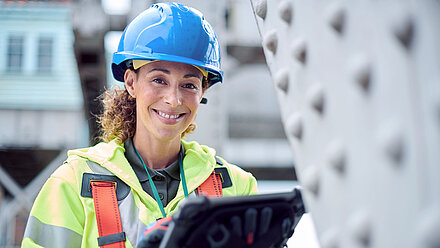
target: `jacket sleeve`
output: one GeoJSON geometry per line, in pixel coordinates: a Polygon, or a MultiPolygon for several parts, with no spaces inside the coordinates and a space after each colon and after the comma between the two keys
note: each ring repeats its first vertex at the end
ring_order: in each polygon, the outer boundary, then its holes
{"type": "Polygon", "coordinates": [[[238,189],[242,192],[238,193],[241,195],[253,195],[258,194],[257,185],[257,181],[255,177],[250,173],[248,172],[244,172],[245,174],[241,176],[242,183],[244,183],[244,184],[241,189],[243,190],[238,189]]]}
{"type": "MultiPolygon", "coordinates": [[[[250,173],[245,171],[237,166],[232,164],[227,164],[228,170],[229,170],[234,190],[233,194],[231,191],[232,196],[233,195],[238,195],[236,196],[245,195],[251,195],[258,194],[257,185],[257,181],[254,176],[250,173]]],[[[223,190],[225,191],[229,192],[228,188],[227,188],[223,190]]]]}
{"type": "Polygon", "coordinates": [[[42,188],[37,197],[32,208],[26,227],[24,237],[22,243],[22,247],[81,247],[83,230],[85,219],[84,209],[79,196],[76,178],[71,168],[65,163],[48,179],[42,188]]]}

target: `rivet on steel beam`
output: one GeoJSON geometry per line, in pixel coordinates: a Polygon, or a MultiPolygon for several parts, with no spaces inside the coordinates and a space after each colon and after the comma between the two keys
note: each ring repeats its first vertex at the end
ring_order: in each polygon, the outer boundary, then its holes
{"type": "Polygon", "coordinates": [[[315,84],[309,88],[306,95],[309,103],[313,109],[315,109],[318,113],[323,114],[325,102],[324,91],[321,85],[319,84],[315,84]]]}
{"type": "Polygon", "coordinates": [[[322,248],[338,248],[339,246],[340,231],[336,228],[331,228],[322,233],[321,240],[322,248]]]}
{"type": "Polygon", "coordinates": [[[335,140],[334,140],[328,145],[326,153],[328,162],[331,167],[332,168],[336,171],[342,174],[345,170],[346,162],[346,150],[344,145],[342,141],[338,139],[337,139],[335,140]]]}
{"type": "Polygon", "coordinates": [[[369,90],[371,82],[371,66],[369,60],[364,56],[360,56],[355,57],[352,61],[352,64],[350,65],[355,82],[366,92],[369,90]]]}
{"type": "Polygon", "coordinates": [[[383,125],[379,131],[379,139],[382,147],[386,155],[395,163],[399,163],[402,161],[404,154],[404,140],[402,132],[398,123],[394,122],[390,122],[383,125]]]}
{"type": "Polygon", "coordinates": [[[276,30],[271,30],[265,34],[263,38],[264,44],[264,46],[274,54],[276,53],[278,44],[278,40],[276,30]]]}
{"type": "Polygon", "coordinates": [[[292,135],[293,136],[299,140],[301,140],[303,135],[303,122],[302,117],[300,113],[294,113],[288,118],[287,123],[287,129],[288,135],[292,135]]]}
{"type": "Polygon", "coordinates": [[[317,167],[313,165],[309,165],[309,166],[305,168],[302,177],[299,179],[302,179],[302,182],[305,188],[316,196],[319,194],[320,182],[320,178],[319,171],[317,167]]]}
{"type": "Polygon", "coordinates": [[[287,23],[290,24],[292,19],[293,13],[292,3],[288,0],[285,0],[281,1],[278,7],[279,14],[282,20],[283,20],[287,23]]]}
{"type": "Polygon", "coordinates": [[[418,245],[418,247],[423,248],[436,248],[440,247],[440,237],[439,233],[440,227],[440,205],[437,206],[433,206],[423,210],[422,213],[423,213],[417,225],[416,233],[418,245]]]}
{"type": "Polygon", "coordinates": [[[337,2],[332,5],[329,8],[327,12],[327,18],[330,25],[338,34],[342,34],[344,31],[346,20],[346,12],[342,6],[338,3],[337,2]]]}
{"type": "Polygon", "coordinates": [[[349,229],[351,232],[352,238],[364,246],[369,246],[371,242],[372,236],[372,229],[371,216],[365,211],[359,211],[355,213],[349,218],[349,229]]]}
{"type": "Polygon", "coordinates": [[[255,10],[256,14],[264,20],[266,18],[267,10],[267,1],[265,0],[253,0],[255,10]]]}
{"type": "Polygon", "coordinates": [[[281,68],[275,75],[274,79],[275,85],[285,93],[287,93],[289,88],[289,72],[288,68],[281,68]]]}
{"type": "Polygon", "coordinates": [[[292,55],[299,61],[303,64],[305,64],[307,59],[307,46],[305,40],[301,38],[299,38],[293,42],[292,45],[292,55]]]}
{"type": "Polygon", "coordinates": [[[401,21],[396,22],[393,28],[393,32],[395,36],[403,46],[407,49],[409,49],[411,45],[413,39],[414,33],[414,22],[412,17],[408,15],[404,17],[400,20],[401,21]]]}

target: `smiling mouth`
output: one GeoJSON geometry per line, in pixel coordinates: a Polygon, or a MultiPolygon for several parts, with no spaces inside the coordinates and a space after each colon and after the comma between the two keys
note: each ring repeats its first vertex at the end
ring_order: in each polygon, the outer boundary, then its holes
{"type": "Polygon", "coordinates": [[[177,119],[183,116],[184,114],[185,116],[185,113],[177,114],[173,115],[167,114],[158,110],[154,109],[155,112],[159,115],[167,119],[177,119]]]}

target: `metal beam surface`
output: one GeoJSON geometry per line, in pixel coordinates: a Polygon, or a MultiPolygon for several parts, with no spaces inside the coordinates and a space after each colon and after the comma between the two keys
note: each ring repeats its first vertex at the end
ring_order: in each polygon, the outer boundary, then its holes
{"type": "Polygon", "coordinates": [[[440,151],[440,2],[432,0],[414,1],[347,1],[251,0],[257,24],[259,28],[267,63],[271,72],[280,105],[285,130],[293,152],[297,175],[305,190],[305,199],[308,209],[312,214],[322,248],[400,247],[405,248],[427,248],[440,247],[440,151]]]}

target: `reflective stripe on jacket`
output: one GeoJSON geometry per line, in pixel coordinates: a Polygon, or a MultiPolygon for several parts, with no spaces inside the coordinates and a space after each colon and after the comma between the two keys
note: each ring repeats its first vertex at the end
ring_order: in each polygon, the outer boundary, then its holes
{"type": "MultiPolygon", "coordinates": [[[[93,147],[69,151],[67,161],[53,173],[42,188],[34,203],[25,231],[22,247],[98,247],[97,241],[98,235],[93,198],[84,197],[80,195],[81,189],[82,177],[84,173],[91,173],[107,175],[115,175],[130,187],[130,191],[126,197],[118,201],[123,229],[127,236],[126,247],[134,247],[140,237],[142,230],[149,224],[162,217],[159,207],[154,199],[143,190],[137,177],[124,155],[124,147],[114,140],[108,143],[101,143],[93,147]]],[[[190,195],[201,184],[208,178],[216,166],[221,166],[227,168],[233,185],[223,189],[223,196],[249,195],[257,193],[256,181],[253,176],[236,166],[228,163],[222,159],[223,165],[217,165],[215,158],[215,150],[197,143],[182,140],[185,150],[185,156],[183,162],[183,166],[190,195]]],[[[182,184],[180,184],[176,197],[164,208],[168,217],[176,211],[184,196],[182,184]]]]}

